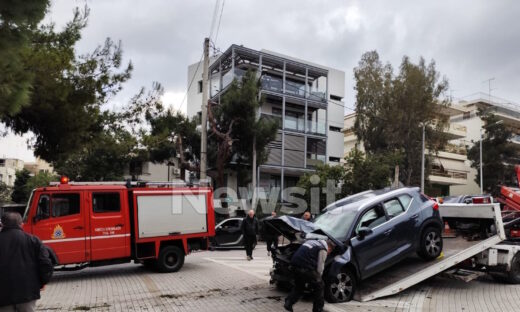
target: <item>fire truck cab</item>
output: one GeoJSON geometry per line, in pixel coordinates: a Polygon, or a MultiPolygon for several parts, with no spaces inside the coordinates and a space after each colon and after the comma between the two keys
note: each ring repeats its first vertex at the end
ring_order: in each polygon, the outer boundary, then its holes
{"type": "Polygon", "coordinates": [[[69,182],[63,176],[60,183],[36,189],[32,192],[24,216],[24,230],[40,238],[49,249],[55,265],[65,269],[72,269],[133,261],[154,267],[162,272],[175,272],[183,266],[185,256],[193,250],[207,249],[209,237],[214,236],[215,227],[213,201],[213,194],[210,187],[196,187],[180,186],[165,182],[148,183],[100,182],[69,182]]]}

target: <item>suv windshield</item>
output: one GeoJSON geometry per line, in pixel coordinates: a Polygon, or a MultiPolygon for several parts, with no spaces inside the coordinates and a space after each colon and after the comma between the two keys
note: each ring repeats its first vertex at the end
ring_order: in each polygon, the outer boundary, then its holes
{"type": "Polygon", "coordinates": [[[358,212],[354,209],[334,209],[323,214],[315,218],[314,224],[319,228],[331,235],[335,238],[339,240],[345,236],[348,230],[352,225],[358,212]]]}

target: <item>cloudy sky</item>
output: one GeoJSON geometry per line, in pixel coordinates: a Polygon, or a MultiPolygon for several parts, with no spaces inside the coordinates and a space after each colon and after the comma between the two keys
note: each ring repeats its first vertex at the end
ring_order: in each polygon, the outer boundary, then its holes
{"type": "MultiPolygon", "coordinates": [[[[292,0],[218,0],[224,5],[217,38],[215,25],[212,38],[222,51],[234,43],[255,49],[267,49],[343,70],[346,74],[346,107],[354,107],[353,70],[364,52],[376,49],[382,59],[397,67],[405,54],[415,61],[422,55],[427,61],[434,59],[441,74],[447,77],[450,83],[451,93],[454,98],[474,98],[477,92],[488,92],[487,79],[492,78],[492,94],[514,102],[520,103],[520,89],[518,85],[518,74],[520,70],[520,1],[488,1],[484,0],[452,1],[447,0],[431,1],[403,0],[398,1],[292,0]]],[[[90,9],[89,23],[77,48],[79,54],[91,51],[108,37],[122,41],[125,60],[133,62],[135,68],[132,78],[111,105],[115,107],[125,102],[143,86],[150,87],[153,81],[159,81],[165,88],[164,103],[180,108],[188,84],[187,66],[200,60],[203,40],[210,32],[216,0],[149,0],[145,1],[111,0],[54,0],[45,22],[55,22],[58,28],[71,19],[73,7],[88,5],[90,9]]],[[[10,135],[0,140],[0,156],[15,157],[30,160],[33,156],[26,149],[25,139],[10,135]]],[[[217,21],[221,11],[219,6],[217,21]]]]}

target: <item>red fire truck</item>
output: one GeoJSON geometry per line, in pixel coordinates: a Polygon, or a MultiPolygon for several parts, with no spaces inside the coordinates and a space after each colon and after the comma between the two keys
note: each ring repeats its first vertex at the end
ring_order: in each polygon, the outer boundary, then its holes
{"type": "Polygon", "coordinates": [[[55,265],[62,269],[78,269],[88,266],[96,266],[134,261],[154,267],[161,272],[174,272],[180,269],[184,262],[184,257],[193,250],[208,249],[209,237],[214,236],[215,228],[213,200],[213,193],[210,187],[190,186],[161,182],[154,183],[106,182],[69,182],[66,177],[62,177],[60,182],[49,186],[35,189],[32,193],[24,215],[24,230],[40,238],[49,249],[55,265]]]}

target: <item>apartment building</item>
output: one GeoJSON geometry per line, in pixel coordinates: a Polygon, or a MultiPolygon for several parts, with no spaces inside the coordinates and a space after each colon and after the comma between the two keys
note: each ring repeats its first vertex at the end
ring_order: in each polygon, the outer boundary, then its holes
{"type": "Polygon", "coordinates": [[[40,158],[36,158],[34,162],[28,162],[24,164],[24,168],[29,171],[31,175],[35,175],[41,173],[48,173],[53,174],[54,172],[52,165],[45,161],[40,158]]]}
{"type": "Polygon", "coordinates": [[[10,187],[14,186],[14,184],[16,177],[16,171],[23,170],[24,166],[24,162],[22,160],[13,158],[0,158],[0,181],[10,187]]]}
{"type": "MultiPolygon", "coordinates": [[[[450,120],[449,124],[443,129],[443,133],[447,136],[448,142],[443,150],[431,155],[431,169],[430,174],[426,179],[426,192],[431,196],[439,196],[454,195],[453,187],[467,185],[470,171],[466,154],[466,148],[464,143],[468,133],[468,129],[465,125],[457,123],[452,118],[463,114],[466,109],[453,105],[447,108],[439,107],[438,114],[446,117],[450,120]]],[[[356,116],[355,112],[344,117],[344,126],[343,130],[344,138],[344,156],[347,156],[350,151],[357,145],[358,149],[364,151],[363,142],[359,142],[353,130],[356,116]]],[[[421,158],[421,155],[416,156],[421,158]]]]}
{"type": "MultiPolygon", "coordinates": [[[[507,127],[513,132],[513,136],[510,141],[512,145],[516,145],[520,144],[520,105],[502,98],[490,96],[484,93],[478,93],[473,95],[471,100],[465,100],[459,101],[456,105],[461,109],[461,113],[451,117],[450,121],[462,125],[467,128],[466,135],[463,139],[458,140],[458,144],[465,145],[469,147],[480,140],[480,131],[485,125],[484,121],[477,115],[479,108],[492,113],[507,127]]],[[[465,165],[468,171],[467,183],[464,185],[451,186],[451,192],[455,194],[476,194],[480,193],[480,186],[475,180],[477,174],[477,170],[470,167],[470,162],[466,161],[465,165]]]]}
{"type": "MultiPolygon", "coordinates": [[[[266,99],[259,113],[261,118],[278,120],[280,126],[275,140],[269,144],[269,155],[267,161],[257,167],[258,186],[266,188],[275,187],[283,188],[294,186],[303,173],[313,171],[316,166],[323,163],[338,164],[343,156],[343,135],[341,131],[343,127],[345,84],[345,72],[266,50],[255,50],[237,45],[232,45],[218,57],[212,58],[209,70],[209,98],[218,103],[221,95],[225,93],[233,79],[240,79],[249,70],[255,71],[261,83],[261,94],[266,99]]],[[[201,111],[202,91],[202,66],[196,63],[188,67],[188,84],[194,74],[197,78],[188,92],[188,103],[187,112],[189,117],[197,115],[201,111]]],[[[227,177],[227,186],[236,189],[237,186],[245,186],[237,180],[236,174],[231,171],[227,177]]]]}

